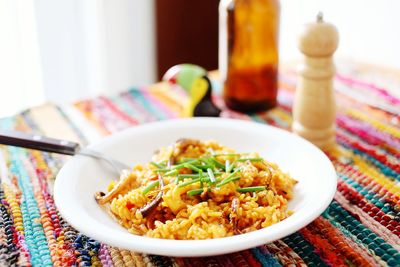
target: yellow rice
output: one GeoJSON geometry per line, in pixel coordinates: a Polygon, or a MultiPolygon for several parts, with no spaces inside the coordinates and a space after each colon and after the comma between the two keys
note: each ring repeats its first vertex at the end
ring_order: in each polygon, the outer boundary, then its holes
{"type": "MultiPolygon", "coordinates": [[[[150,182],[154,182],[157,167],[150,164],[136,165],[129,174],[134,182],[123,188],[105,205],[120,224],[134,234],[158,238],[182,240],[187,239],[206,239],[230,236],[240,233],[245,233],[270,226],[288,217],[288,202],[293,196],[293,188],[296,181],[287,174],[283,173],[276,164],[264,160],[255,162],[248,161],[237,162],[235,167],[240,168],[240,179],[219,187],[208,187],[207,192],[194,196],[189,196],[185,193],[191,190],[200,188],[200,182],[181,187],[177,187],[190,179],[184,179],[176,184],[177,175],[163,176],[165,185],[162,189],[157,187],[143,195],[143,191],[150,182]],[[163,192],[162,200],[150,215],[144,217],[139,209],[152,201],[160,190],[163,192]],[[237,191],[237,187],[250,187],[253,186],[266,186],[266,190],[242,193],[237,191]],[[235,198],[238,204],[234,210],[232,202],[235,198]],[[232,213],[234,213],[236,219],[233,224],[232,213]]],[[[231,154],[237,152],[214,141],[203,142],[198,141],[186,143],[185,147],[181,147],[179,142],[172,146],[159,149],[153,156],[153,162],[167,162],[173,155],[177,161],[184,158],[198,158],[208,155],[212,152],[218,154],[231,154]]],[[[218,156],[218,161],[225,165],[226,160],[234,160],[229,156],[218,156]]],[[[260,157],[256,152],[239,156],[246,158],[255,158],[260,157]]],[[[180,173],[190,173],[190,169],[185,168],[180,170],[180,173]]],[[[110,184],[108,191],[112,190],[117,183],[116,181],[110,184]]],[[[223,173],[220,179],[225,178],[228,174],[223,173]]]]}

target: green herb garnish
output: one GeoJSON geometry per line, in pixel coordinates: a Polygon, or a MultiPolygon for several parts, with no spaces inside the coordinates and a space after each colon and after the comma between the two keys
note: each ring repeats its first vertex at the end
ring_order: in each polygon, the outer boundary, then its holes
{"type": "Polygon", "coordinates": [[[208,168],[207,171],[208,174],[210,179],[211,183],[215,183],[216,181],[214,174],[211,168],[208,168]]]}
{"type": "Polygon", "coordinates": [[[229,172],[227,171],[231,169],[230,168],[231,164],[229,160],[226,160],[225,163],[225,170],[228,174],[229,172]]]}
{"type": "Polygon", "coordinates": [[[201,169],[197,167],[190,163],[186,163],[183,165],[187,168],[191,169],[192,171],[199,172],[201,171],[201,169]]]}
{"type": "Polygon", "coordinates": [[[232,173],[231,172],[234,168],[235,167],[235,163],[233,161],[232,165],[231,163],[228,169],[226,169],[227,174],[228,173],[232,173]]]}
{"type": "Polygon", "coordinates": [[[214,158],[211,158],[210,161],[211,161],[219,168],[225,170],[225,165],[220,162],[214,158]]]}
{"type": "Polygon", "coordinates": [[[179,169],[187,167],[184,165],[189,164],[195,164],[199,162],[199,159],[189,159],[188,157],[188,159],[181,163],[176,165],[171,166],[171,169],[179,169]]]}
{"type": "Polygon", "coordinates": [[[172,176],[178,174],[178,170],[177,169],[173,169],[169,171],[164,173],[164,176],[172,176]]]}
{"type": "Polygon", "coordinates": [[[150,183],[143,189],[142,194],[145,195],[150,191],[159,185],[159,181],[154,181],[150,183]]]}
{"type": "Polygon", "coordinates": [[[201,182],[201,178],[199,177],[200,178],[193,179],[183,183],[179,184],[178,187],[179,188],[189,185],[194,183],[201,182]]]}
{"type": "Polygon", "coordinates": [[[149,163],[159,169],[163,169],[165,166],[162,164],[154,162],[151,162],[149,163]]]}
{"type": "Polygon", "coordinates": [[[179,160],[179,164],[187,163],[191,163],[196,162],[199,160],[195,158],[182,158],[179,160]]]}
{"type": "Polygon", "coordinates": [[[234,181],[240,180],[239,179],[242,177],[238,176],[233,176],[228,179],[225,179],[221,181],[221,182],[216,185],[216,187],[220,187],[234,181]]]}
{"type": "Polygon", "coordinates": [[[177,184],[183,179],[188,178],[192,179],[195,178],[199,178],[199,174],[179,174],[177,175],[176,184],[177,184]]]}
{"type": "Polygon", "coordinates": [[[203,172],[204,171],[200,170],[199,175],[200,181],[200,185],[202,189],[203,187],[203,172]]]}
{"type": "Polygon", "coordinates": [[[199,176],[199,174],[178,174],[178,177],[181,178],[198,178],[199,176]]]}
{"type": "Polygon", "coordinates": [[[252,162],[256,162],[263,161],[263,158],[241,158],[243,159],[239,159],[236,161],[241,162],[249,161],[252,162]]]}
{"type": "Polygon", "coordinates": [[[170,169],[161,168],[159,169],[153,170],[156,172],[167,172],[172,170],[170,169]]]}
{"type": "Polygon", "coordinates": [[[255,192],[259,191],[266,190],[266,187],[264,186],[255,186],[251,187],[247,187],[239,188],[236,189],[237,191],[242,193],[251,192],[255,192]]]}
{"type": "Polygon", "coordinates": [[[231,154],[215,154],[212,156],[216,157],[220,156],[235,157],[239,156],[242,154],[233,153],[229,153],[231,154]]]}
{"type": "Polygon", "coordinates": [[[215,168],[211,165],[207,164],[203,165],[192,165],[195,167],[205,171],[209,168],[215,168]]]}
{"type": "Polygon", "coordinates": [[[226,177],[219,183],[215,186],[220,187],[232,181],[237,181],[235,180],[241,179],[239,178],[241,177],[236,174],[240,171],[238,170],[234,171],[234,172],[230,174],[226,177]]]}
{"type": "Polygon", "coordinates": [[[192,196],[198,195],[202,193],[203,193],[204,189],[202,187],[201,189],[197,189],[191,190],[187,192],[187,195],[192,196]]]}
{"type": "MultiPolygon", "coordinates": [[[[200,183],[200,188],[188,191],[186,195],[193,196],[200,194],[204,191],[203,185],[219,188],[231,182],[234,182],[241,179],[241,175],[240,174],[241,168],[237,166],[236,162],[247,162],[245,161],[256,162],[263,161],[264,159],[260,157],[250,158],[240,158],[247,154],[238,154],[234,153],[230,154],[217,154],[213,151],[209,149],[209,154],[200,158],[181,158],[177,165],[169,166],[168,169],[164,163],[149,162],[158,169],[154,171],[164,173],[164,176],[171,176],[176,175],[175,183],[180,188],[196,183],[200,183]],[[179,174],[179,170],[183,168],[191,169],[192,173],[188,174],[179,174]],[[216,157],[228,157],[223,164],[216,157]],[[227,176],[224,178],[215,178],[222,175],[227,176]]],[[[248,192],[253,192],[254,195],[256,191],[266,190],[266,186],[255,186],[251,187],[237,188],[236,190],[243,193],[248,192]]],[[[144,188],[143,193],[144,195],[154,188],[159,185],[159,181],[154,181],[144,188]]]]}

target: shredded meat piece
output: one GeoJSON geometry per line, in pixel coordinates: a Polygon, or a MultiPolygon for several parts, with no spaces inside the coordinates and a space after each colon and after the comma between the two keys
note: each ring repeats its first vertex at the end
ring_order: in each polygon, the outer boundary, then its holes
{"type": "Polygon", "coordinates": [[[98,204],[103,205],[110,201],[112,199],[116,196],[124,189],[128,187],[131,183],[135,182],[136,178],[136,175],[129,174],[124,176],[124,178],[120,180],[117,184],[111,191],[106,194],[103,192],[96,192],[95,194],[95,198],[98,203],[98,204]]]}
{"type": "Polygon", "coordinates": [[[155,225],[154,223],[155,219],[155,213],[151,213],[147,216],[146,227],[149,229],[154,229],[155,225]]]}
{"type": "Polygon", "coordinates": [[[160,191],[153,200],[152,200],[139,209],[139,212],[143,215],[141,216],[145,217],[149,215],[155,210],[162,200],[163,192],[164,191],[160,191]]]}
{"type": "Polygon", "coordinates": [[[186,138],[181,138],[176,141],[175,147],[179,149],[180,150],[185,150],[188,146],[192,145],[193,146],[200,146],[201,142],[199,140],[186,138]]]}
{"type": "Polygon", "coordinates": [[[202,143],[200,141],[195,139],[181,138],[176,141],[174,145],[173,156],[172,154],[171,160],[174,162],[176,162],[177,157],[185,152],[186,149],[190,146],[198,146],[202,143]]]}
{"type": "Polygon", "coordinates": [[[238,198],[236,197],[235,196],[232,200],[231,207],[231,212],[229,218],[230,216],[230,222],[233,226],[234,233],[236,234],[240,234],[242,233],[238,227],[238,210],[240,203],[238,198]]]}
{"type": "MultiPolygon", "coordinates": [[[[153,200],[152,200],[139,209],[139,212],[143,215],[141,216],[145,217],[151,214],[157,207],[161,202],[163,197],[164,193],[163,191],[160,191],[153,200]]],[[[158,178],[160,186],[160,190],[161,189],[165,186],[164,181],[161,175],[162,174],[158,174],[158,178]]]]}

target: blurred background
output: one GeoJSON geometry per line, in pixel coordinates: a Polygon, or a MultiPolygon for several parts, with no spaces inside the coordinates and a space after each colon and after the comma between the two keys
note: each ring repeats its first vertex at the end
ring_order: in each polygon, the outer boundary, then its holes
{"type": "MultiPolygon", "coordinates": [[[[218,0],[187,1],[183,0],[121,0],[115,1],[95,0],[0,0],[0,116],[10,115],[21,109],[48,101],[52,101],[61,104],[100,94],[114,94],[135,86],[141,86],[156,82],[170,66],[180,63],[188,62],[200,65],[210,70],[217,69],[218,63],[218,0]]],[[[400,9],[400,0],[331,0],[327,1],[307,0],[281,0],[280,62],[285,63],[301,58],[296,46],[297,34],[305,23],[314,20],[318,11],[323,11],[325,20],[336,24],[340,33],[340,45],[335,57],[356,60],[400,69],[400,17],[397,13],[400,9]]]]}

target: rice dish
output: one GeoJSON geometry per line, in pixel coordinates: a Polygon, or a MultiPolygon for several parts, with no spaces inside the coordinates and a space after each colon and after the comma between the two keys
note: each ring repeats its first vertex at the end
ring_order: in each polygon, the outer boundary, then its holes
{"type": "Polygon", "coordinates": [[[202,141],[191,139],[181,139],[170,146],[161,148],[155,152],[151,162],[134,166],[132,170],[122,175],[118,181],[111,182],[106,193],[98,192],[95,196],[97,202],[102,206],[124,227],[133,234],[157,238],[181,240],[190,239],[205,239],[225,237],[249,232],[270,226],[288,217],[291,213],[288,209],[288,201],[293,198],[293,187],[298,182],[287,174],[281,171],[277,165],[262,158],[256,153],[239,153],[215,141],[202,141]]]}

